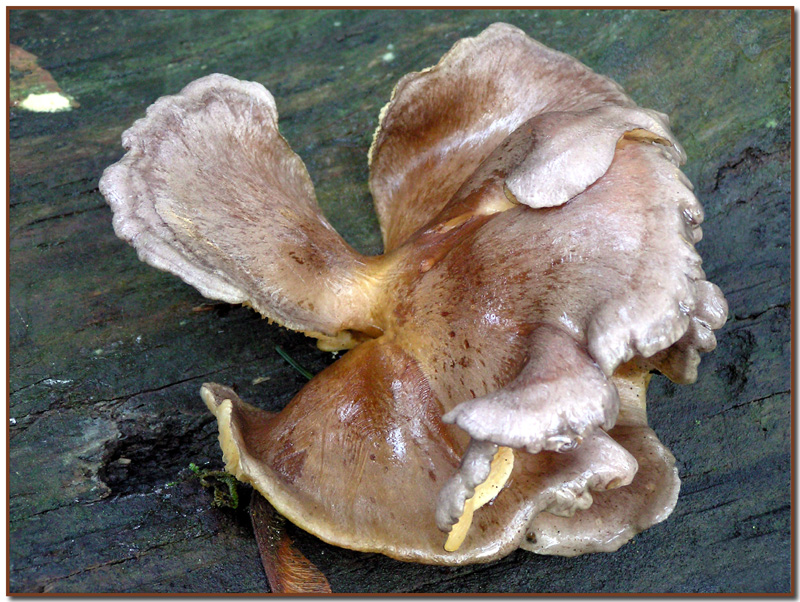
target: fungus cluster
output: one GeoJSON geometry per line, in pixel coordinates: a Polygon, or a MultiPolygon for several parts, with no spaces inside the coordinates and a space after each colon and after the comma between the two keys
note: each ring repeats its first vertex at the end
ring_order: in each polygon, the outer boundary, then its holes
{"type": "Polygon", "coordinates": [[[317,338],[320,348],[350,350],[309,382],[280,413],[267,413],[240,399],[229,387],[204,384],[200,395],[217,419],[226,469],[258,490],[285,518],[332,544],[412,561],[450,565],[493,560],[521,547],[540,553],[565,555],[614,550],[642,530],[668,517],[676,503],[679,485],[674,459],[647,424],[645,394],[652,370],[682,384],[696,380],[700,352],[710,351],[728,312],[722,293],[706,279],[694,244],[700,240],[703,211],[679,166],[686,158],[663,113],[638,107],[619,86],[568,56],[545,47],[511,25],[494,24],[476,37],[459,40],[434,68],[403,76],[382,113],[369,155],[371,188],[386,253],[367,258],[350,247],[321,215],[306,168],[278,131],[276,103],[264,86],[215,73],[191,83],[177,95],[161,98],[122,137],[127,153],[104,173],[100,189],[113,209],[116,234],[136,247],[141,260],[178,276],[209,298],[248,305],[279,324],[317,338]]]}

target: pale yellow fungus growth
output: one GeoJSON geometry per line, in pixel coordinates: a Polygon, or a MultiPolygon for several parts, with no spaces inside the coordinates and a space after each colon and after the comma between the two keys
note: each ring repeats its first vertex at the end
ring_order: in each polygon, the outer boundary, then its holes
{"type": "Polygon", "coordinates": [[[225,471],[233,475],[242,482],[252,483],[251,479],[243,472],[241,465],[241,458],[238,447],[234,440],[230,426],[233,402],[229,399],[225,399],[217,405],[213,393],[204,385],[200,391],[200,396],[208,408],[215,416],[220,427],[218,437],[220,446],[223,452],[223,459],[225,463],[225,471]]]}
{"type": "Polygon", "coordinates": [[[474,512],[484,505],[490,502],[498,495],[510,476],[514,466],[514,456],[512,448],[500,446],[497,451],[491,463],[489,476],[484,482],[478,485],[472,498],[466,500],[463,513],[450,532],[444,547],[446,551],[451,552],[458,550],[466,537],[472,522],[474,512]]]}

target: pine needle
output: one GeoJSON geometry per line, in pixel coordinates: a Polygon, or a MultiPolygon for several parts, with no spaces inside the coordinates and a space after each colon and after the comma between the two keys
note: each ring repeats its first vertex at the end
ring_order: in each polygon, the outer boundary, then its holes
{"type": "Polygon", "coordinates": [[[281,347],[276,345],[275,349],[280,356],[293,368],[307,379],[310,380],[312,379],[314,375],[304,368],[285,351],[281,347]]]}

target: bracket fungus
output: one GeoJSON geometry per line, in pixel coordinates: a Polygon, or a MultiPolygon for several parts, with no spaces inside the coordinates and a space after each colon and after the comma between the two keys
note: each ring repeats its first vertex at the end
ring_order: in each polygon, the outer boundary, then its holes
{"type": "Polygon", "coordinates": [[[713,331],[725,323],[728,308],[720,290],[706,280],[695,245],[701,238],[702,209],[680,167],[686,158],[663,113],[638,107],[616,83],[506,24],[494,24],[474,38],[461,39],[433,68],[403,76],[383,112],[369,152],[370,183],[386,253],[366,258],[348,245],[321,215],[307,169],[279,132],[275,99],[262,85],[216,74],[192,82],[177,95],[161,98],[122,137],[126,155],[104,172],[100,189],[113,209],[116,234],[136,247],[141,260],[178,276],[211,299],[248,305],[277,323],[316,338],[321,349],[351,349],[310,381],[280,413],[267,413],[240,399],[229,387],[203,384],[201,397],[217,418],[226,470],[255,487],[286,518],[329,543],[409,561],[449,565],[490,561],[521,547],[540,553],[568,555],[614,550],[642,530],[666,518],[676,504],[679,481],[674,459],[646,422],[645,391],[653,370],[681,384],[696,380],[699,355],[716,347],[713,331]]]}

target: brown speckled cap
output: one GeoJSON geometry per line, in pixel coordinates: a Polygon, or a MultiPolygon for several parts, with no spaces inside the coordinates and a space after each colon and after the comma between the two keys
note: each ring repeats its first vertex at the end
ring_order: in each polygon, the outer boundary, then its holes
{"type": "Polygon", "coordinates": [[[322,348],[351,350],[309,382],[281,413],[269,414],[242,400],[228,387],[207,382],[200,395],[217,418],[227,471],[258,489],[281,514],[329,543],[406,560],[440,564],[487,562],[521,546],[539,553],[568,555],[616,549],[638,532],[667,517],[676,503],[679,482],[674,459],[647,424],[645,390],[653,368],[679,383],[695,380],[700,353],[715,348],[714,331],[726,321],[727,307],[719,289],[707,281],[694,245],[701,237],[702,210],[679,166],[685,158],[664,114],[639,107],[615,83],[506,24],[494,24],[478,36],[459,41],[435,67],[403,77],[383,111],[370,151],[370,181],[387,253],[366,258],[348,246],[321,215],[305,165],[279,134],[274,99],[262,85],[211,74],[160,100],[122,138],[128,153],[105,172],[100,187],[113,209],[115,232],[135,247],[141,259],[177,275],[212,299],[248,304],[268,318],[317,338],[322,348]]]}

